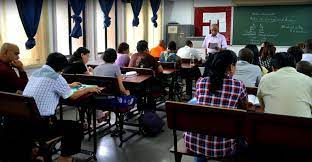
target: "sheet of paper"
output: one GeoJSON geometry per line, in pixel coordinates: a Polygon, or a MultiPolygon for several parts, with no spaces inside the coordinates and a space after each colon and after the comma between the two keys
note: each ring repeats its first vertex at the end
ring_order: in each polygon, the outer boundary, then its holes
{"type": "Polygon", "coordinates": [[[203,23],[209,23],[212,17],[213,17],[212,13],[203,13],[203,23]]]}
{"type": "Polygon", "coordinates": [[[202,32],[202,36],[206,36],[207,35],[210,33],[210,27],[208,26],[203,26],[202,32]]]}
{"type": "Polygon", "coordinates": [[[176,34],[178,31],[178,27],[176,26],[168,26],[168,33],[172,34],[176,34]]]}
{"type": "Polygon", "coordinates": [[[212,24],[216,24],[218,20],[220,24],[220,22],[226,22],[226,12],[221,12],[213,13],[205,12],[207,13],[203,13],[203,23],[209,23],[211,22],[212,24]]]}

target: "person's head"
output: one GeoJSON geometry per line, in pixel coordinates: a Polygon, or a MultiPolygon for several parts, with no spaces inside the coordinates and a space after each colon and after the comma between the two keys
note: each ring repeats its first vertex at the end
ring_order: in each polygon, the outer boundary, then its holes
{"type": "Polygon", "coordinates": [[[103,54],[102,58],[105,63],[114,63],[117,58],[117,54],[115,50],[111,48],[107,48],[109,49],[105,50],[104,54],[103,54]]]}
{"type": "Polygon", "coordinates": [[[166,48],[166,44],[164,40],[160,40],[158,45],[164,48],[165,50],[166,48]]]}
{"type": "Polygon", "coordinates": [[[129,54],[129,44],[125,43],[127,42],[123,42],[119,44],[118,49],[118,53],[125,54],[129,54]]]}
{"type": "Polygon", "coordinates": [[[251,64],[253,61],[253,55],[254,55],[252,51],[251,50],[247,48],[244,48],[240,50],[239,53],[239,60],[246,61],[251,64]]]}
{"type": "Polygon", "coordinates": [[[295,68],[296,64],[296,63],[295,59],[293,55],[286,52],[280,52],[273,55],[273,56],[271,60],[271,64],[273,69],[271,70],[276,71],[284,67],[291,67],[295,68]]]}
{"type": "Polygon", "coordinates": [[[291,54],[295,57],[296,62],[299,62],[302,58],[302,54],[304,53],[302,49],[300,47],[296,46],[293,46],[291,47],[286,51],[291,54]]]}
{"type": "Polygon", "coordinates": [[[193,47],[193,45],[192,41],[188,40],[186,40],[185,45],[189,47],[193,47]]]}
{"type": "Polygon", "coordinates": [[[168,44],[168,50],[172,52],[176,52],[176,43],[174,41],[170,41],[168,44]]]}
{"type": "Polygon", "coordinates": [[[211,27],[211,32],[212,36],[216,36],[219,31],[219,28],[217,24],[212,24],[211,27]]]}
{"type": "Polygon", "coordinates": [[[50,66],[55,72],[62,72],[65,67],[67,66],[68,62],[68,61],[64,55],[60,53],[56,52],[52,53],[50,53],[47,58],[46,63],[46,65],[50,66]]]}
{"type": "Polygon", "coordinates": [[[211,63],[209,70],[210,82],[211,83],[210,92],[215,93],[216,93],[217,90],[221,90],[222,89],[223,79],[227,77],[228,76],[232,76],[235,74],[236,68],[235,66],[237,61],[237,57],[235,53],[233,51],[229,50],[225,50],[216,54],[214,58],[211,63]]]}
{"type": "Polygon", "coordinates": [[[83,47],[79,47],[73,54],[69,61],[70,63],[77,62],[83,62],[81,63],[86,64],[88,62],[90,54],[90,52],[87,48],[83,47]]]}
{"type": "Polygon", "coordinates": [[[14,44],[9,43],[5,43],[1,46],[0,53],[0,60],[1,60],[6,63],[11,63],[11,62],[19,59],[19,56],[20,52],[18,46],[14,44]]]}
{"type": "Polygon", "coordinates": [[[144,40],[139,40],[141,41],[138,41],[137,45],[136,49],[137,47],[137,50],[139,53],[148,52],[148,42],[144,40]]]}
{"type": "Polygon", "coordinates": [[[276,49],[272,43],[268,43],[270,44],[263,46],[265,47],[262,47],[260,51],[260,55],[261,59],[271,58],[275,53],[276,51],[276,49]]]}
{"type": "Polygon", "coordinates": [[[305,43],[301,42],[296,45],[297,46],[301,49],[303,50],[305,47],[305,43]]]}
{"type": "Polygon", "coordinates": [[[265,47],[269,45],[273,45],[273,44],[267,41],[263,42],[261,45],[261,47],[265,47]]]}
{"type": "Polygon", "coordinates": [[[260,66],[258,65],[260,65],[259,56],[259,51],[257,45],[251,44],[249,44],[244,47],[250,49],[253,53],[253,60],[252,64],[260,66]]]}
{"type": "Polygon", "coordinates": [[[297,71],[306,75],[310,77],[312,77],[312,63],[311,63],[307,61],[299,61],[296,65],[296,69],[297,71]]]}
{"type": "Polygon", "coordinates": [[[305,52],[308,53],[312,53],[312,39],[308,39],[306,42],[305,47],[305,52]]]}

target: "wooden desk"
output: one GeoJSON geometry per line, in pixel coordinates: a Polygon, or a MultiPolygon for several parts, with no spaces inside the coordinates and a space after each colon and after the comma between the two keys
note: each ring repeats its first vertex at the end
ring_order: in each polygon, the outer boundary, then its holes
{"type": "Polygon", "coordinates": [[[152,75],[136,75],[138,76],[128,77],[123,77],[123,82],[126,83],[140,84],[150,79],[151,77],[152,79],[152,75]]]}
{"type": "Polygon", "coordinates": [[[178,69],[173,69],[169,68],[171,69],[163,69],[163,74],[168,75],[174,74],[177,70],[178,69]]]}
{"type": "Polygon", "coordinates": [[[194,67],[195,65],[196,64],[192,65],[189,63],[182,63],[181,67],[184,69],[189,69],[194,67]]]}

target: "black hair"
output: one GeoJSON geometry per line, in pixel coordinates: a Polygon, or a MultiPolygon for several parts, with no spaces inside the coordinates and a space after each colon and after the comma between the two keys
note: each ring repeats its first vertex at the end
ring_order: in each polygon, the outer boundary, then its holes
{"type": "Polygon", "coordinates": [[[123,53],[125,51],[129,50],[129,44],[125,43],[127,42],[123,42],[119,44],[118,48],[117,52],[118,50],[118,53],[123,53]]]}
{"type": "Polygon", "coordinates": [[[114,63],[117,58],[117,54],[115,50],[116,49],[109,48],[107,49],[106,49],[102,57],[103,61],[105,61],[107,63],[114,63]]]}
{"type": "Polygon", "coordinates": [[[261,48],[260,50],[260,54],[261,60],[266,60],[267,58],[271,58],[275,53],[276,52],[276,48],[272,43],[268,43],[268,44],[261,48]]]}
{"type": "Polygon", "coordinates": [[[85,55],[90,53],[90,52],[87,48],[83,47],[79,47],[73,54],[70,59],[69,62],[69,63],[78,62],[82,62],[82,59],[81,54],[85,55]]]}
{"type": "Polygon", "coordinates": [[[213,59],[213,60],[211,63],[211,67],[209,68],[210,78],[210,89],[209,91],[213,94],[215,94],[217,90],[221,90],[222,88],[224,78],[226,78],[228,69],[229,69],[231,65],[236,65],[237,59],[236,53],[230,50],[223,50],[225,51],[218,52],[213,59]]]}
{"type": "Polygon", "coordinates": [[[147,50],[148,50],[148,42],[144,40],[140,40],[139,42],[138,40],[137,46],[138,47],[136,47],[138,52],[143,52],[147,50]]]}
{"type": "Polygon", "coordinates": [[[307,61],[299,61],[296,65],[296,69],[297,71],[310,77],[312,77],[312,63],[311,63],[307,61]]]}
{"type": "Polygon", "coordinates": [[[185,45],[190,46],[194,45],[193,44],[192,41],[188,40],[186,40],[185,45]]]}
{"type": "Polygon", "coordinates": [[[239,59],[243,61],[246,61],[251,64],[253,61],[253,55],[254,55],[252,51],[251,50],[247,48],[244,48],[240,50],[239,53],[239,59]]]}
{"type": "Polygon", "coordinates": [[[253,59],[252,64],[256,65],[260,67],[261,71],[263,71],[263,70],[260,64],[259,55],[259,50],[257,46],[257,45],[252,44],[248,44],[244,47],[250,49],[253,53],[253,59]]]}
{"type": "Polygon", "coordinates": [[[308,53],[312,52],[312,39],[307,39],[309,40],[306,40],[305,48],[307,53],[308,53]]]}
{"type": "Polygon", "coordinates": [[[302,49],[298,46],[293,46],[289,48],[288,48],[287,52],[291,54],[295,57],[296,63],[300,61],[302,58],[302,54],[304,53],[302,49]]]}
{"type": "Polygon", "coordinates": [[[52,53],[50,53],[47,58],[46,63],[46,65],[50,66],[53,70],[57,72],[61,72],[68,64],[68,61],[64,55],[60,53],[56,52],[52,53]]]}
{"type": "Polygon", "coordinates": [[[171,51],[176,51],[177,47],[176,46],[176,42],[174,41],[170,41],[168,44],[168,49],[171,51]]]}
{"type": "Polygon", "coordinates": [[[294,68],[296,67],[296,63],[295,58],[293,55],[286,52],[281,52],[274,54],[271,60],[271,64],[275,69],[279,69],[285,67],[294,67],[294,68]]]}

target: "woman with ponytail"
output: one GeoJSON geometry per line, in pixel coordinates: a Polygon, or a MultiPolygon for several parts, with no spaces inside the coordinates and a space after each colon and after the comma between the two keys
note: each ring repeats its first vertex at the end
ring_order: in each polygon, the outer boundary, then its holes
{"type": "MultiPolygon", "coordinates": [[[[208,70],[205,76],[197,81],[196,86],[196,94],[197,104],[206,105],[213,107],[229,108],[234,109],[246,109],[248,100],[246,88],[242,82],[231,78],[235,72],[235,67],[237,60],[236,54],[232,51],[228,50],[225,50],[218,53],[209,64],[208,70]]],[[[189,132],[185,132],[184,136],[184,140],[187,148],[190,151],[203,156],[203,158],[195,158],[195,162],[207,162],[206,157],[215,158],[222,158],[231,156],[235,148],[235,140],[227,138],[205,135],[189,132]]]]}
{"type": "Polygon", "coordinates": [[[89,55],[90,51],[87,48],[83,47],[79,47],[74,53],[69,60],[69,65],[64,69],[64,73],[73,74],[81,74],[92,75],[93,69],[90,67],[86,67],[86,65],[89,59],[89,55]]]}

